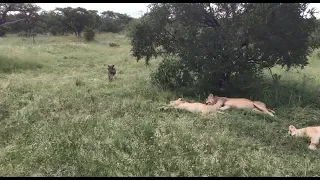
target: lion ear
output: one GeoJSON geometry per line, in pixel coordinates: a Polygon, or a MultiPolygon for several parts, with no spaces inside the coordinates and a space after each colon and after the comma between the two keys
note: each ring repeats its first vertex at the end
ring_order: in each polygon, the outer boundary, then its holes
{"type": "Polygon", "coordinates": [[[208,97],[214,97],[212,93],[208,95],[210,96],[208,97]]]}
{"type": "Polygon", "coordinates": [[[182,98],[177,99],[180,101],[184,101],[184,99],[182,98]]]}
{"type": "Polygon", "coordinates": [[[295,130],[296,129],[295,126],[291,125],[290,124],[289,129],[295,130]]]}

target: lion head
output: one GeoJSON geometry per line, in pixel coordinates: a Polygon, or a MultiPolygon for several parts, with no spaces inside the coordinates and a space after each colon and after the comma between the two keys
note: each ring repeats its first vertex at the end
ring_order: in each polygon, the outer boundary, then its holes
{"type": "Polygon", "coordinates": [[[295,136],[296,135],[296,131],[297,131],[296,127],[292,125],[290,125],[288,129],[290,130],[288,132],[291,136],[295,136]]]}
{"type": "Polygon", "coordinates": [[[217,101],[216,95],[215,97],[213,94],[210,94],[206,100],[205,104],[209,105],[213,105],[217,103],[218,99],[217,101]]]}

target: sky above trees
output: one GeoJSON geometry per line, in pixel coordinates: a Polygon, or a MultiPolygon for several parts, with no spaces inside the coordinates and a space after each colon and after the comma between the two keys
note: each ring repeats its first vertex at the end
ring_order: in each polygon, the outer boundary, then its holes
{"type": "Polygon", "coordinates": [[[112,11],[124,14],[126,13],[132,17],[137,18],[147,11],[147,5],[150,3],[34,3],[36,4],[46,11],[55,9],[57,7],[62,7],[60,8],[68,7],[68,6],[73,8],[82,7],[91,10],[96,10],[100,12],[111,10],[112,11]]]}
{"type": "MultiPolygon", "coordinates": [[[[125,13],[131,16],[132,17],[136,18],[140,17],[143,13],[147,12],[147,5],[150,3],[35,3],[39,6],[45,10],[52,10],[56,8],[56,7],[60,7],[64,8],[69,6],[74,8],[79,7],[81,7],[92,10],[97,10],[101,12],[109,10],[120,13],[125,14],[125,13]]],[[[320,8],[320,3],[312,3],[311,2],[310,7],[315,7],[319,12],[320,8]]],[[[320,13],[316,13],[318,14],[315,14],[317,18],[320,18],[320,13]]]]}

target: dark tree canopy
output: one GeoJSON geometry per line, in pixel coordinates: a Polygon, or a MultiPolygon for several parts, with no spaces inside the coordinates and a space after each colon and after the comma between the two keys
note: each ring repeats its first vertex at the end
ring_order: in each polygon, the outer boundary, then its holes
{"type": "Polygon", "coordinates": [[[10,21],[8,21],[7,18],[10,12],[18,12],[16,11],[22,12],[26,11],[27,8],[26,7],[30,4],[28,3],[0,3],[0,37],[5,35],[8,30],[11,29],[7,26],[13,24],[14,24],[23,20],[25,19],[21,19],[10,21]]]}
{"type": "Polygon", "coordinates": [[[17,22],[20,20],[14,21],[12,21],[8,22],[7,19],[8,13],[12,12],[16,12],[17,11],[22,12],[26,11],[27,7],[30,3],[0,3],[0,26],[2,26],[17,22]]]}
{"type": "MultiPolygon", "coordinates": [[[[307,12],[307,3],[154,3],[150,5],[150,12],[141,18],[141,22],[136,25],[130,35],[133,55],[139,60],[145,57],[147,63],[152,57],[156,57],[160,55],[168,58],[170,56],[177,60],[179,65],[174,73],[181,72],[177,77],[172,77],[178,79],[183,76],[195,82],[202,82],[208,84],[216,85],[222,80],[227,81],[233,77],[240,77],[248,74],[251,76],[259,74],[265,68],[270,68],[276,65],[288,68],[295,67],[305,67],[308,63],[307,56],[312,50],[310,46],[310,36],[314,31],[316,27],[315,18],[312,14],[312,11],[307,12]]],[[[158,69],[158,75],[163,74],[165,70],[158,69]]],[[[172,61],[167,61],[161,62],[169,65],[172,61]]],[[[169,79],[160,83],[165,84],[169,79]]],[[[167,67],[164,65],[159,67],[167,67]]]]}
{"type": "Polygon", "coordinates": [[[310,38],[310,46],[315,47],[319,47],[320,45],[320,19],[315,20],[316,22],[317,27],[316,29],[312,34],[310,38]]]}
{"type": "Polygon", "coordinates": [[[42,24],[42,26],[44,30],[44,32],[48,32],[53,35],[67,35],[71,32],[69,27],[64,25],[56,16],[57,15],[53,12],[51,11],[49,12],[43,12],[41,16],[40,17],[42,24]]]}
{"type": "Polygon", "coordinates": [[[61,21],[63,25],[69,29],[71,31],[73,31],[76,36],[77,37],[81,37],[81,33],[84,29],[85,26],[90,26],[90,27],[94,26],[95,20],[96,17],[94,16],[92,10],[91,12],[85,9],[80,7],[76,8],[66,7],[68,8],[56,8],[56,10],[54,12],[56,13],[56,17],[61,21]]]}
{"type": "Polygon", "coordinates": [[[0,36],[4,36],[6,32],[19,33],[19,35],[23,35],[29,36],[36,33],[49,33],[53,35],[67,35],[72,32],[76,37],[80,37],[85,27],[92,28],[93,31],[118,33],[127,29],[128,24],[135,19],[127,15],[111,11],[107,11],[100,13],[96,10],[89,10],[80,7],[76,8],[67,7],[65,8],[59,8],[59,7],[52,11],[44,11],[38,6],[33,3],[0,3],[0,36]]]}
{"type": "Polygon", "coordinates": [[[133,18],[125,14],[118,13],[111,11],[105,11],[101,13],[101,16],[102,26],[100,27],[102,31],[111,32],[112,32],[116,33],[121,31],[124,30],[124,29],[129,22],[133,20],[133,18]]]}
{"type": "Polygon", "coordinates": [[[19,19],[25,19],[18,25],[20,25],[22,29],[24,29],[26,36],[31,36],[32,33],[34,33],[36,23],[39,21],[39,16],[38,12],[42,9],[40,7],[34,4],[29,3],[25,5],[25,10],[18,13],[16,16],[19,19]]]}

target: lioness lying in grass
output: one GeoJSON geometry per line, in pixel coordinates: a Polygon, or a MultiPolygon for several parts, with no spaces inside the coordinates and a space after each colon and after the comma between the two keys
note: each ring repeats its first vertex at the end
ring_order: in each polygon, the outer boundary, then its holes
{"type": "Polygon", "coordinates": [[[171,108],[180,109],[187,110],[187,111],[195,113],[201,113],[202,115],[220,113],[224,113],[218,110],[222,105],[222,103],[217,103],[214,105],[208,105],[201,103],[190,103],[181,98],[178,99],[173,101],[170,101],[169,105],[166,107],[160,109],[164,109],[171,108]]]}
{"type": "Polygon", "coordinates": [[[248,99],[244,98],[231,98],[214,96],[213,94],[210,94],[206,100],[206,104],[209,105],[213,105],[217,103],[222,105],[224,106],[219,109],[223,111],[227,109],[251,109],[255,111],[260,112],[273,116],[274,111],[270,109],[268,109],[264,103],[259,101],[252,101],[248,99]]]}
{"type": "Polygon", "coordinates": [[[295,126],[291,125],[290,124],[288,133],[292,136],[301,137],[305,136],[311,138],[311,142],[308,148],[312,150],[316,150],[316,147],[319,141],[320,135],[320,126],[310,126],[305,128],[297,129],[295,126]]]}

